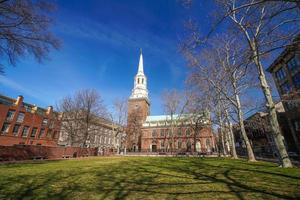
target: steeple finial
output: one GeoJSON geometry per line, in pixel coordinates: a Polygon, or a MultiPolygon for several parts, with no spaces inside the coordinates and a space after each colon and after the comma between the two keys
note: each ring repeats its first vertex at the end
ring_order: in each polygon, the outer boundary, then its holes
{"type": "Polygon", "coordinates": [[[140,56],[138,69],[138,73],[143,73],[141,74],[145,73],[143,71],[143,61],[142,50],[140,47],[140,56]]]}

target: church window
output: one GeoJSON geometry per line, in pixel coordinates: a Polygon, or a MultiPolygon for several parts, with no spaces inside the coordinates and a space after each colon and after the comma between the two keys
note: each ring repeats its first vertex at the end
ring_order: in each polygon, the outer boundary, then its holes
{"type": "Polygon", "coordinates": [[[180,140],[179,139],[177,145],[179,150],[180,149],[182,148],[182,141],[180,140]]]}
{"type": "Polygon", "coordinates": [[[181,129],[179,129],[177,130],[177,134],[180,138],[182,136],[182,132],[181,129]]]}
{"type": "Polygon", "coordinates": [[[186,131],[186,136],[190,136],[191,135],[191,131],[192,130],[188,129],[186,131]]]}
{"type": "Polygon", "coordinates": [[[164,129],[161,129],[160,135],[161,137],[165,137],[165,133],[164,129]]]}
{"type": "Polygon", "coordinates": [[[156,131],[157,130],[153,130],[152,133],[152,137],[155,138],[157,136],[156,131]]]}
{"type": "Polygon", "coordinates": [[[142,77],[142,84],[144,84],[144,79],[142,77]]]}
{"type": "Polygon", "coordinates": [[[138,77],[137,81],[138,79],[137,83],[138,81],[138,85],[140,83],[140,79],[138,77]]]}

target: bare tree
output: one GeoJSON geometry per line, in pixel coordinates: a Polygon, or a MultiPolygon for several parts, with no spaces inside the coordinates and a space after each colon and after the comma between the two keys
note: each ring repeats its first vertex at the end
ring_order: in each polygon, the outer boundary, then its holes
{"type": "Polygon", "coordinates": [[[68,138],[71,144],[87,147],[94,136],[95,133],[99,127],[98,125],[103,118],[107,118],[107,112],[102,99],[96,90],[90,89],[79,90],[74,96],[69,96],[64,98],[60,103],[58,107],[59,111],[63,113],[62,122],[62,128],[64,132],[66,132],[68,138]]]}
{"type": "Polygon", "coordinates": [[[223,1],[219,1],[224,10],[227,17],[237,31],[237,36],[248,45],[248,49],[250,58],[254,63],[257,70],[261,88],[265,97],[267,107],[269,111],[269,118],[273,136],[280,156],[279,156],[283,167],[292,167],[292,164],[287,153],[284,143],[284,139],[279,126],[275,107],[270,88],[266,78],[265,71],[264,60],[266,56],[274,51],[288,46],[298,33],[299,35],[300,19],[300,11],[295,3],[268,2],[263,4],[248,6],[244,8],[240,8],[244,5],[248,3],[248,1],[238,0],[225,0],[223,1]],[[238,6],[240,9],[236,9],[238,6]]]}
{"type": "Polygon", "coordinates": [[[175,129],[181,126],[182,125],[181,120],[181,118],[185,111],[186,107],[188,103],[188,99],[186,95],[176,90],[171,90],[169,91],[165,90],[162,94],[163,105],[164,109],[165,112],[168,117],[166,119],[166,123],[170,123],[170,129],[167,134],[168,134],[171,139],[168,144],[170,147],[171,151],[173,151],[175,144],[175,129]]]}
{"type": "Polygon", "coordinates": [[[255,161],[255,157],[244,126],[243,112],[240,97],[244,91],[254,86],[251,75],[250,68],[244,60],[247,55],[243,53],[243,48],[237,44],[235,40],[229,37],[223,36],[209,41],[209,45],[198,54],[186,49],[184,53],[192,66],[193,80],[197,82],[197,85],[203,84],[206,85],[211,85],[212,90],[216,91],[213,98],[217,99],[216,110],[217,120],[220,127],[220,136],[224,154],[226,154],[224,147],[231,145],[233,157],[236,158],[235,150],[232,132],[229,121],[228,106],[226,106],[229,102],[236,112],[239,124],[241,128],[241,133],[247,149],[248,157],[249,161],[255,161]]]}
{"type": "Polygon", "coordinates": [[[122,140],[121,143],[123,142],[124,136],[125,135],[119,135],[125,132],[124,127],[126,126],[127,120],[127,110],[128,112],[127,104],[127,100],[125,99],[115,99],[115,100],[113,103],[113,111],[109,114],[111,119],[112,125],[112,130],[114,134],[115,138],[119,138],[122,140]]]}
{"type": "Polygon", "coordinates": [[[3,73],[4,66],[3,60],[7,60],[9,64],[15,65],[19,57],[25,56],[31,54],[39,61],[42,61],[46,57],[51,48],[59,49],[60,44],[57,38],[53,36],[49,28],[52,23],[52,20],[48,14],[54,10],[54,4],[44,0],[35,1],[33,0],[2,0],[0,3],[0,40],[1,38],[0,47],[0,57],[2,58],[1,67],[1,72],[3,73]]]}
{"type": "MultiPolygon", "coordinates": [[[[271,93],[270,87],[267,81],[264,69],[265,69],[264,62],[272,55],[281,49],[287,47],[291,44],[297,45],[291,41],[299,34],[300,20],[299,16],[300,10],[298,5],[292,2],[283,1],[235,0],[216,0],[219,6],[217,12],[218,19],[214,26],[207,35],[210,36],[222,22],[228,22],[223,24],[227,30],[234,30],[230,33],[234,33],[234,37],[244,42],[247,47],[249,58],[254,64],[257,71],[260,86],[264,95],[269,114],[269,118],[273,136],[280,156],[279,157],[283,167],[292,167],[292,164],[288,156],[284,143],[284,139],[279,126],[274,102],[271,93]]],[[[190,45],[194,46],[201,45],[207,40],[207,37],[201,38],[200,34],[194,32],[198,28],[190,24],[193,30],[191,36],[190,45]]]]}

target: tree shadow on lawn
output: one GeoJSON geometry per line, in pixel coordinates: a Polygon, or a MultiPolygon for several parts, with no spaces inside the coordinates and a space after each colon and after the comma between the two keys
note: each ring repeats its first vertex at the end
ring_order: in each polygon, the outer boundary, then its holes
{"type": "Polygon", "coordinates": [[[43,173],[39,172],[35,176],[26,174],[19,176],[8,176],[0,182],[0,199],[22,199],[25,197],[45,199],[134,199],[138,198],[143,199],[216,199],[220,198],[225,199],[291,199],[300,199],[300,192],[294,188],[300,188],[299,178],[277,173],[265,172],[263,167],[246,167],[247,165],[242,161],[229,163],[226,161],[223,162],[216,160],[216,166],[213,159],[208,161],[199,159],[147,159],[139,158],[137,159],[132,159],[109,165],[96,164],[94,163],[75,166],[68,170],[60,169],[43,173]],[[285,192],[280,190],[283,185],[288,189],[285,192]],[[243,162],[245,166],[238,165],[239,162],[243,162]]]}
{"type": "MultiPolygon", "coordinates": [[[[242,199],[246,199],[252,196],[255,200],[256,198],[273,199],[299,199],[300,195],[299,192],[291,190],[288,194],[280,191],[281,183],[275,181],[274,184],[279,188],[264,188],[262,183],[253,184],[253,180],[249,180],[249,184],[243,180],[242,181],[238,178],[231,174],[231,172],[239,171],[239,176],[243,176],[240,170],[244,170],[247,174],[247,169],[241,169],[230,166],[223,167],[215,166],[198,162],[191,162],[191,161],[186,164],[177,165],[167,164],[163,164],[160,162],[152,162],[142,166],[137,163],[132,163],[126,167],[120,165],[118,170],[111,169],[106,176],[99,181],[99,188],[103,193],[103,199],[113,197],[116,199],[123,199],[127,197],[131,197],[136,195],[151,196],[157,196],[161,195],[164,197],[173,198],[184,197],[189,198],[191,194],[194,197],[210,197],[215,196],[230,195],[231,198],[242,199]],[[126,172],[121,177],[122,172],[126,172]],[[110,185],[105,184],[110,181],[110,185]],[[209,185],[212,187],[207,187],[209,185]]],[[[292,178],[299,179],[296,177],[273,173],[268,173],[273,176],[283,176],[289,181],[293,181],[292,178]]],[[[265,173],[261,171],[249,170],[252,173],[265,173]]],[[[298,182],[295,187],[300,187],[298,182]]],[[[97,174],[100,176],[103,174],[97,174]]]]}

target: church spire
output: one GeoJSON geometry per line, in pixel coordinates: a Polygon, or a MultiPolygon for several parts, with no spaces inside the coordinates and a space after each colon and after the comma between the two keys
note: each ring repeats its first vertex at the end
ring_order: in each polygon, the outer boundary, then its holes
{"type": "Polygon", "coordinates": [[[144,74],[143,67],[143,60],[142,49],[140,49],[140,56],[138,69],[138,73],[144,74]]]}
{"type": "Polygon", "coordinates": [[[143,66],[143,58],[142,51],[140,48],[140,56],[139,60],[138,71],[134,79],[134,87],[131,94],[130,99],[140,98],[144,98],[148,99],[147,81],[147,78],[144,73],[143,66]]]}

